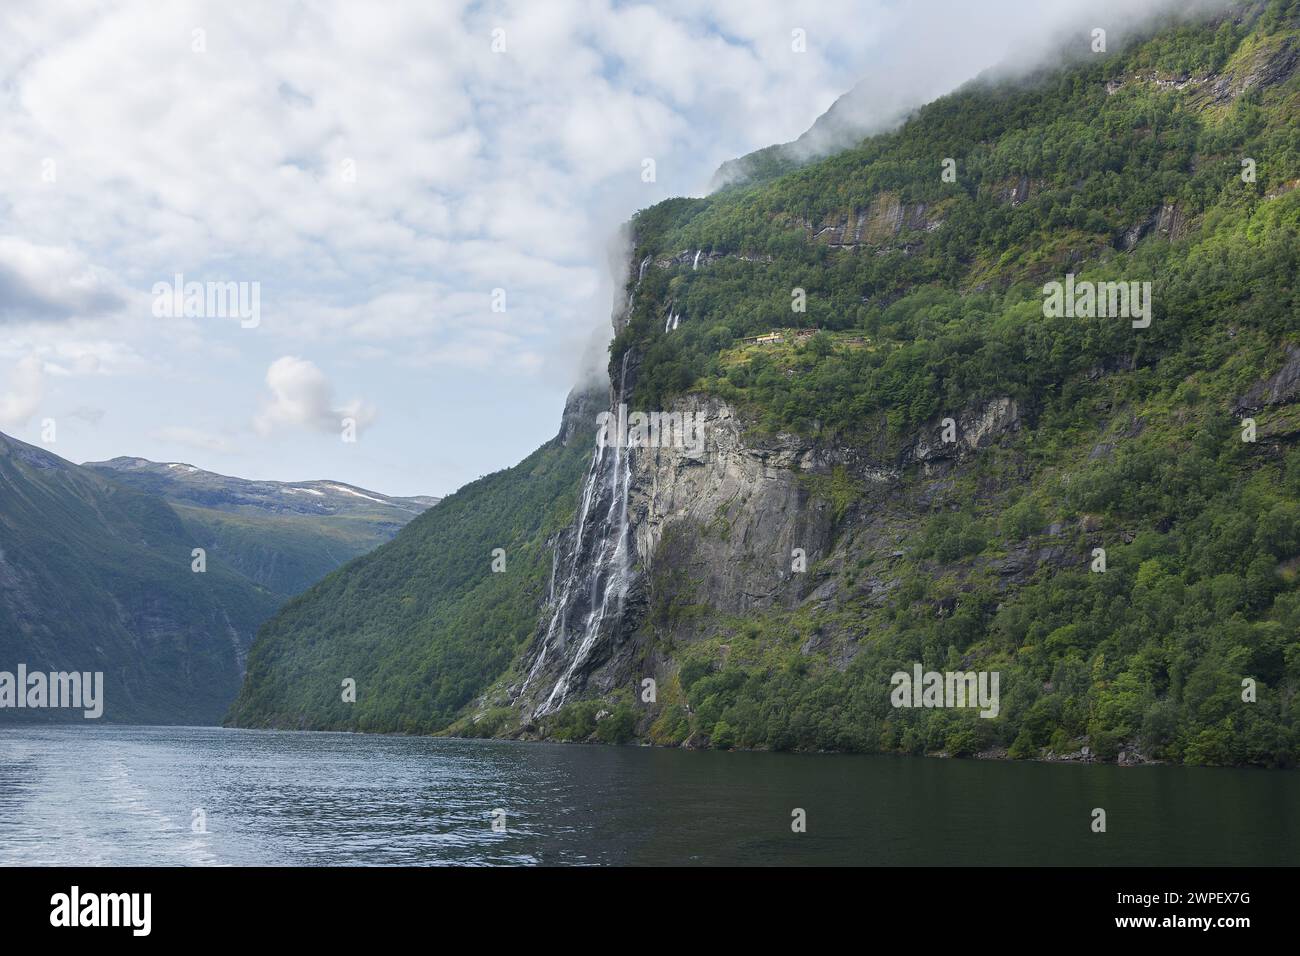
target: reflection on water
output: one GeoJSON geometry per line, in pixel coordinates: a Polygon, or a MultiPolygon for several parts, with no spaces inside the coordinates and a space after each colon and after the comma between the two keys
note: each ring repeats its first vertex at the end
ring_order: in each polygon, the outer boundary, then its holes
{"type": "Polygon", "coordinates": [[[862,756],[734,753],[192,728],[79,726],[0,728],[0,864],[218,865],[519,864],[1267,865],[1300,864],[1300,773],[1160,767],[1129,768],[862,756]],[[1094,807],[1106,809],[1108,831],[1097,835],[1089,829],[1094,807]],[[791,832],[793,809],[807,811],[807,833],[791,832]],[[492,814],[504,809],[506,832],[493,832],[492,814]],[[192,832],[197,809],[204,814],[207,832],[192,832]]]}

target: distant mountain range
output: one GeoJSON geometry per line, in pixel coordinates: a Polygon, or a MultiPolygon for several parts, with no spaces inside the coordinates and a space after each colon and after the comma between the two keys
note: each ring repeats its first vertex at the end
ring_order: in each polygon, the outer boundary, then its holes
{"type": "MultiPolygon", "coordinates": [[[[284,601],[339,566],[392,537],[408,521],[437,502],[436,498],[394,498],[336,482],[314,481],[291,484],[227,478],[181,463],[161,464],[129,457],[78,466],[45,450],[0,434],[0,670],[104,672],[104,719],[125,722],[197,724],[218,722],[238,689],[247,652],[258,627],[284,601]],[[206,571],[195,573],[191,557],[197,547],[206,551],[206,571]]],[[[3,709],[0,721],[81,719],[80,711],[3,709]]]]}
{"type": "Polygon", "coordinates": [[[393,537],[408,521],[441,500],[433,496],[393,497],[339,482],[315,480],[294,483],[248,480],[220,475],[183,463],[158,463],[135,457],[120,457],[101,462],[87,462],[84,466],[114,480],[165,499],[179,515],[198,546],[262,587],[286,598],[300,592],[336,568],[393,537]]]}

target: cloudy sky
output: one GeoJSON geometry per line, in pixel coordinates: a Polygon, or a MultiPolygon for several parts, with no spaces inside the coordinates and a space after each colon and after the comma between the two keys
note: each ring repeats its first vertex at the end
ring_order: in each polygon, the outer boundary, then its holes
{"type": "Polygon", "coordinates": [[[259,479],[340,479],[392,494],[445,494],[474,477],[511,465],[555,433],[562,404],[593,334],[608,329],[611,293],[607,251],[620,223],[636,210],[673,195],[700,195],[721,161],[798,135],[842,93],[858,83],[870,111],[924,102],[1005,57],[1044,47],[1053,29],[1090,5],[1078,0],[916,0],[613,2],[606,0],[346,2],[44,2],[0,10],[0,431],[39,444],[46,419],[56,426],[51,450],[76,462],[131,454],[259,479]],[[257,316],[165,314],[156,291],[179,275],[187,283],[256,283],[257,316]],[[340,440],[341,419],[356,421],[358,441],[340,440]],[[655,182],[641,177],[645,158],[655,161],[655,182]]]}

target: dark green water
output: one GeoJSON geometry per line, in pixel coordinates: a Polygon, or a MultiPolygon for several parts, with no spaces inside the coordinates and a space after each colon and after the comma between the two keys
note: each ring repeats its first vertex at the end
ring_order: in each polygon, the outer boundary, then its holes
{"type": "Polygon", "coordinates": [[[886,757],[730,753],[185,728],[78,727],[0,728],[0,864],[483,864],[1294,865],[1300,862],[1300,775],[1296,773],[1163,767],[1129,768],[886,757]],[[806,810],[807,833],[791,832],[791,811],[806,810]],[[1091,832],[1092,809],[1107,813],[1107,833],[1091,832]],[[191,831],[196,808],[206,814],[206,834],[191,831]],[[505,810],[505,833],[491,829],[495,809],[505,810]]]}

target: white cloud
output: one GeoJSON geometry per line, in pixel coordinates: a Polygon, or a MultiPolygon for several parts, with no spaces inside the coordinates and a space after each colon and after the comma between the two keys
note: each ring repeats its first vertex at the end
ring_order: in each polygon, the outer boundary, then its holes
{"type": "Polygon", "coordinates": [[[40,407],[44,395],[45,377],[41,361],[34,356],[28,356],[19,361],[13,371],[0,386],[0,424],[8,428],[22,427],[40,407]]]}
{"type": "Polygon", "coordinates": [[[13,236],[0,236],[0,323],[59,320],[82,316],[94,316],[115,311],[124,303],[114,286],[114,279],[105,269],[90,265],[76,251],[63,247],[34,244],[13,236]]]}
{"type": "MultiPolygon", "coordinates": [[[[535,4],[407,3],[378,8],[339,1],[300,10],[179,2],[154,10],[131,4],[51,3],[40,12],[0,13],[0,33],[25,40],[0,43],[0,108],[6,117],[6,149],[0,157],[0,199],[15,230],[36,247],[73,256],[63,273],[90,279],[79,302],[16,295],[43,316],[139,311],[139,295],[178,271],[193,279],[261,281],[267,336],[333,342],[405,336],[426,352],[483,351],[470,330],[491,315],[448,305],[506,287],[520,308],[508,316],[533,351],[573,323],[603,324],[609,303],[596,299],[604,232],[638,206],[700,185],[717,161],[803,127],[852,74],[830,54],[858,42],[835,36],[835,50],[792,61],[787,14],[738,6],[710,14],[684,2],[657,7],[588,0],[535,4]],[[416,316],[400,299],[422,286],[438,290],[416,316]],[[640,160],[657,157],[661,183],[651,188],[640,182],[640,160]],[[507,52],[491,53],[491,29],[507,29],[507,52]],[[206,52],[191,49],[195,26],[206,30],[206,52]],[[55,182],[40,180],[46,159],[55,163],[55,182]],[[341,175],[344,160],[354,162],[355,183],[341,175]],[[118,298],[93,298],[103,286],[118,298]]],[[[100,328],[137,337],[154,334],[148,325],[110,315],[100,328]]],[[[520,346],[504,338],[502,359],[520,346]]],[[[833,19],[818,11],[809,28],[833,19]]]]}
{"type": "MultiPolygon", "coordinates": [[[[781,0],[532,0],[278,4],[45,0],[40,4],[0,4],[0,212],[0,363],[38,356],[51,401],[107,408],[102,429],[86,429],[114,455],[168,422],[201,422],[220,433],[245,428],[256,407],[252,384],[272,358],[306,349],[327,368],[347,367],[357,390],[384,402],[389,460],[425,456],[416,405],[504,404],[523,409],[509,442],[490,430],[461,437],[457,455],[464,479],[514,462],[552,431],[558,404],[581,364],[603,365],[589,339],[606,337],[613,282],[606,269],[605,244],[631,213],[670,196],[702,192],[721,161],[795,137],[860,79],[859,121],[935,96],[1005,55],[1046,47],[1051,30],[1078,12],[1104,10],[1097,0],[932,0],[827,0],[795,6],[781,0]],[[190,280],[259,282],[262,320],[256,331],[221,323],[151,317],[150,289],[178,273],[190,280]],[[491,312],[491,289],[507,290],[508,312],[491,312]],[[656,159],[657,183],[640,181],[644,157],[656,159]],[[237,402],[207,383],[239,381],[237,402]],[[495,27],[506,29],[506,53],[490,50],[495,27]],[[807,53],[790,48],[795,28],[806,31],[807,53]],[[191,47],[195,28],[205,30],[205,52],[191,47]]],[[[341,412],[374,410],[334,401],[318,368],[282,365],[257,421],[260,430],[336,427],[341,412]]],[[[266,443],[267,468],[297,467],[304,446],[266,443]]],[[[1173,0],[1125,0],[1121,6],[1143,8],[1173,0]]]]}
{"type": "Polygon", "coordinates": [[[264,436],[285,428],[305,428],[328,432],[340,432],[342,419],[348,418],[355,420],[358,431],[373,422],[377,412],[372,406],[359,400],[336,406],[333,397],[333,387],[323,372],[313,362],[292,356],[286,356],[275,360],[268,369],[265,380],[270,393],[254,420],[254,428],[264,436]]]}

